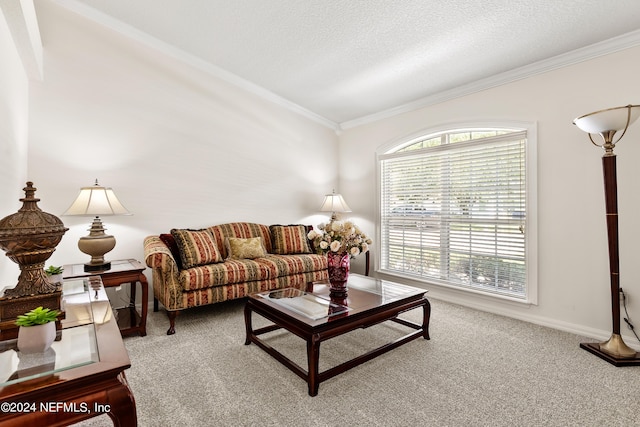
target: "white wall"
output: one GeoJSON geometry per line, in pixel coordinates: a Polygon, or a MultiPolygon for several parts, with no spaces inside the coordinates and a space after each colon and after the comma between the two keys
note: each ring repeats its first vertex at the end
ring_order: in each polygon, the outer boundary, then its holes
{"type": "MultiPolygon", "coordinates": [[[[510,120],[538,122],[538,279],[538,306],[531,306],[497,301],[491,298],[479,297],[434,286],[427,286],[432,296],[531,321],[597,337],[607,338],[611,330],[607,245],[601,160],[602,150],[593,146],[586,135],[571,123],[575,117],[597,110],[640,102],[640,87],[638,83],[640,68],[640,48],[634,48],[495,88],[348,130],[340,136],[340,189],[352,208],[362,214],[373,234],[376,215],[375,152],[378,147],[428,128],[451,122],[489,120],[510,120]]],[[[640,125],[635,123],[617,148],[621,284],[629,297],[631,318],[640,325],[640,273],[636,267],[638,251],[635,243],[640,240],[640,194],[638,190],[638,163],[640,159],[640,125]]],[[[628,338],[627,344],[637,344],[636,338],[628,338]]],[[[628,335],[624,322],[621,333],[628,335]]]]}
{"type": "MultiPolygon", "coordinates": [[[[27,83],[0,21],[0,48],[3,73],[0,77],[0,110],[11,119],[0,124],[1,145],[12,157],[1,156],[2,208],[14,213],[26,178],[35,181],[42,210],[61,215],[81,188],[95,180],[112,187],[135,216],[104,218],[106,226],[119,242],[108,258],[142,258],[142,238],[178,227],[201,227],[223,222],[241,220],[269,223],[302,222],[316,224],[325,219],[316,212],[324,194],[335,187],[344,195],[354,212],[353,217],[369,235],[375,235],[376,201],[375,154],[377,147],[430,127],[458,121],[499,120],[535,121],[538,126],[539,299],[536,307],[503,302],[431,286],[429,295],[604,339],[610,330],[607,251],[600,153],[570,121],[578,115],[604,108],[640,102],[638,83],[640,48],[635,48],[348,130],[338,137],[328,129],[103,28],[49,2],[36,3],[44,49],[44,82],[32,82],[27,104],[27,83]],[[28,175],[20,152],[25,146],[27,106],[29,123],[28,175]]],[[[640,240],[636,163],[640,156],[640,126],[636,124],[617,148],[618,166],[622,286],[630,297],[630,317],[640,319],[640,274],[635,268],[635,242],[640,240]]],[[[75,246],[79,237],[87,234],[90,218],[62,217],[69,230],[51,259],[53,265],[88,260],[75,246]]],[[[360,270],[363,259],[356,260],[356,271],[360,270]]]]}
{"type": "MultiPolygon", "coordinates": [[[[0,79],[0,219],[16,212],[22,205],[18,200],[25,195],[21,189],[25,187],[27,171],[28,96],[28,80],[1,8],[0,11],[0,79]]],[[[19,273],[18,265],[9,260],[3,250],[0,254],[0,294],[5,287],[15,287],[19,273]]]]}
{"type": "MultiPolygon", "coordinates": [[[[328,128],[259,98],[78,16],[50,2],[40,2],[36,4],[44,50],[44,81],[32,83],[30,97],[29,176],[38,188],[43,209],[60,216],[71,203],[82,186],[92,185],[96,177],[102,185],[113,187],[121,202],[132,212],[133,216],[102,218],[108,232],[117,238],[117,247],[106,255],[108,259],[132,258],[143,259],[143,240],[145,236],[167,232],[172,228],[198,228],[231,221],[251,221],[265,224],[302,222],[315,225],[325,218],[317,213],[324,196],[337,184],[337,135],[328,128]]],[[[90,258],[77,249],[77,240],[87,232],[91,217],[60,217],[69,229],[50,260],[52,264],[82,263],[90,258]]]]}

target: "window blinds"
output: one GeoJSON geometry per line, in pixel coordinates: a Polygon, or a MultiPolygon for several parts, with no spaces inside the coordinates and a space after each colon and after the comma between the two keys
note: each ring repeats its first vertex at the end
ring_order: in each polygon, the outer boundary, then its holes
{"type": "Polygon", "coordinates": [[[526,175],[525,171],[526,131],[517,131],[495,136],[450,143],[450,134],[442,134],[441,143],[427,148],[406,149],[380,156],[381,184],[381,267],[383,271],[405,274],[458,287],[467,287],[524,299],[526,295],[526,175]]]}

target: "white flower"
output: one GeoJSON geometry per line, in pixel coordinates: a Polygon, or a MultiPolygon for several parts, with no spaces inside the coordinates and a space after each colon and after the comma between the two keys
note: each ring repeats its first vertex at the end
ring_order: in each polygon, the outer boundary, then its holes
{"type": "Polygon", "coordinates": [[[316,251],[320,254],[326,254],[329,250],[335,253],[347,253],[353,258],[360,254],[369,250],[369,246],[372,242],[370,238],[363,233],[352,221],[333,221],[326,224],[319,224],[318,231],[312,230],[306,236],[313,241],[316,251]]]}

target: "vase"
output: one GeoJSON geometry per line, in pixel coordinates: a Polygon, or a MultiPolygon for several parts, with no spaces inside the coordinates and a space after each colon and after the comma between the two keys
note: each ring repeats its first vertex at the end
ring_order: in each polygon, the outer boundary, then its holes
{"type": "Polygon", "coordinates": [[[17,346],[20,352],[27,354],[32,353],[43,353],[50,348],[56,337],[56,327],[55,322],[50,322],[45,324],[32,326],[20,326],[18,333],[17,346]]]}
{"type": "Polygon", "coordinates": [[[47,275],[48,282],[55,285],[63,282],[63,274],[61,273],[57,274],[51,275],[47,275]]]}
{"type": "Polygon", "coordinates": [[[347,252],[342,253],[330,252],[327,253],[328,271],[330,286],[330,296],[343,297],[347,295],[347,284],[350,268],[350,256],[347,252]]]}

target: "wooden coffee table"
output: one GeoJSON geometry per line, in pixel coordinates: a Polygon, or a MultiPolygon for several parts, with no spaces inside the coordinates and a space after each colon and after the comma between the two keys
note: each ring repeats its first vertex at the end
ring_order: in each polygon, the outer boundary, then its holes
{"type": "Polygon", "coordinates": [[[291,288],[254,294],[249,297],[244,310],[246,333],[246,346],[253,342],[307,382],[309,395],[317,396],[320,383],[417,338],[430,339],[428,329],[430,314],[430,304],[425,296],[426,290],[358,275],[350,275],[348,283],[348,297],[342,300],[329,297],[328,282],[314,282],[309,284],[306,292],[291,288]],[[329,369],[319,373],[319,358],[321,342],[360,328],[366,328],[388,320],[407,326],[415,331],[402,337],[329,369]],[[266,343],[258,336],[282,328],[306,340],[308,366],[306,370],[266,343]],[[397,317],[402,313],[419,307],[423,309],[422,324],[417,324],[397,317]],[[252,326],[252,312],[254,312],[271,321],[272,325],[254,330],[252,326]]]}

